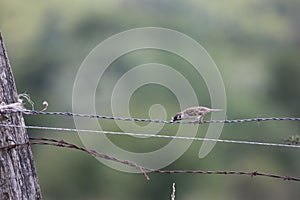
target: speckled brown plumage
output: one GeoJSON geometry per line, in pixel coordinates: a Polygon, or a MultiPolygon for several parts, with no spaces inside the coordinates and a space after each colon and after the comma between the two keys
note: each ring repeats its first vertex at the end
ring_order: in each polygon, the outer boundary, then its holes
{"type": "Polygon", "coordinates": [[[205,114],[216,111],[222,111],[222,109],[213,109],[201,106],[196,106],[198,107],[191,107],[186,109],[181,112],[177,113],[172,119],[172,121],[182,120],[187,119],[198,119],[194,122],[199,122],[201,124],[203,123],[203,119],[205,114]]]}

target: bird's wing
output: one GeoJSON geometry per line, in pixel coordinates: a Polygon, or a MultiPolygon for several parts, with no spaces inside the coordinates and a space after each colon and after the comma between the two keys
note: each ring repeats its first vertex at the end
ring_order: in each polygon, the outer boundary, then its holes
{"type": "Polygon", "coordinates": [[[201,113],[199,109],[199,107],[192,107],[190,108],[186,108],[188,109],[184,110],[184,113],[190,116],[197,116],[201,115],[201,113]]]}

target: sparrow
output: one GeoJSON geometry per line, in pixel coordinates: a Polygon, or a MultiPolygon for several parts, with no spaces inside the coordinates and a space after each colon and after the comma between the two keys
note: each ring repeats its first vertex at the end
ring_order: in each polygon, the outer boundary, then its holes
{"type": "Polygon", "coordinates": [[[191,107],[186,109],[181,112],[176,113],[176,115],[172,118],[171,122],[178,121],[178,120],[191,119],[198,119],[195,121],[193,122],[199,122],[197,123],[202,124],[204,123],[203,119],[205,114],[212,112],[219,111],[223,111],[223,109],[213,109],[201,106],[196,106],[198,107],[191,107]]]}

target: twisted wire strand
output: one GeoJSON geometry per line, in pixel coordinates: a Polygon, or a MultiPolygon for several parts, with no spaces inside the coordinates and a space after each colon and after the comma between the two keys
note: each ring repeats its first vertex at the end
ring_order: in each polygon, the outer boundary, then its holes
{"type": "MultiPolygon", "coordinates": [[[[24,109],[20,110],[16,110],[10,109],[12,110],[5,110],[0,112],[5,113],[21,112],[27,115],[57,115],[73,117],[95,118],[100,119],[110,120],[127,121],[141,122],[152,123],[175,124],[194,124],[199,122],[187,121],[171,121],[156,119],[135,118],[127,117],[118,117],[102,115],[92,114],[85,114],[69,112],[50,112],[31,110],[24,109]]],[[[267,117],[263,118],[259,117],[257,118],[236,119],[214,120],[204,120],[204,123],[237,123],[254,122],[275,121],[300,121],[300,118],[294,117],[267,117]]]]}
{"type": "Polygon", "coordinates": [[[19,125],[9,124],[0,124],[0,127],[12,127],[21,128],[32,129],[47,130],[58,131],[75,132],[96,133],[103,134],[116,135],[135,136],[147,138],[148,137],[158,138],[175,139],[183,140],[204,141],[218,142],[227,143],[246,144],[250,145],[271,146],[279,147],[300,148],[300,145],[286,144],[277,143],[259,142],[253,141],[231,140],[224,139],[208,138],[197,138],[193,137],[177,136],[166,135],[156,134],[145,134],[139,133],[121,132],[113,131],[95,130],[85,129],[65,128],[55,127],[33,126],[24,125],[26,126],[19,125]]]}
{"type": "Polygon", "coordinates": [[[63,140],[59,140],[48,138],[42,138],[29,137],[29,141],[22,143],[17,143],[9,141],[13,143],[6,146],[0,146],[0,151],[13,149],[20,146],[35,145],[46,145],[59,147],[64,148],[75,149],[89,154],[94,157],[97,157],[102,158],[108,160],[126,165],[130,167],[136,168],[141,174],[143,174],[146,179],[146,180],[150,180],[149,176],[147,174],[143,168],[143,167],[135,163],[128,160],[119,159],[113,156],[90,149],[85,148],[72,143],[67,142],[63,140]]]}
{"type": "Polygon", "coordinates": [[[60,147],[65,148],[74,149],[85,152],[89,154],[94,157],[98,157],[124,164],[125,165],[136,168],[141,174],[143,174],[146,180],[151,180],[147,173],[149,172],[163,174],[175,174],[179,173],[188,174],[196,174],[217,175],[246,175],[251,177],[260,176],[264,177],[275,178],[290,181],[300,181],[300,179],[296,177],[280,175],[260,172],[256,171],[244,172],[246,171],[211,171],[183,169],[175,170],[166,170],[154,169],[141,166],[135,163],[128,160],[123,160],[94,150],[81,147],[72,143],[67,142],[63,140],[59,140],[47,138],[37,138],[29,137],[30,141],[24,143],[16,144],[11,144],[6,146],[0,147],[0,151],[9,150],[20,146],[29,145],[48,145],[60,147]]]}
{"type": "MultiPolygon", "coordinates": [[[[38,111],[33,109],[33,103],[30,99],[28,100],[29,96],[26,96],[27,101],[32,105],[32,110],[27,109],[23,106],[23,102],[21,99],[17,102],[16,103],[8,104],[1,103],[0,106],[0,114],[7,114],[19,112],[29,115],[58,115],[74,117],[78,117],[93,118],[111,120],[130,121],[141,122],[145,122],[171,124],[194,124],[199,122],[187,121],[175,121],[169,120],[171,121],[156,119],[135,118],[129,117],[118,117],[101,115],[93,114],[85,114],[69,112],[61,112],[59,111],[55,112],[51,112],[45,111],[48,107],[48,102],[44,100],[43,105],[45,106],[43,110],[38,111]]],[[[274,121],[300,121],[300,118],[290,117],[270,117],[264,118],[258,117],[260,118],[235,119],[231,120],[226,119],[224,120],[204,120],[204,123],[238,123],[251,122],[274,121]]]]}
{"type": "Polygon", "coordinates": [[[252,177],[256,176],[260,176],[273,178],[277,178],[285,180],[300,181],[300,179],[295,177],[286,176],[276,175],[277,174],[264,173],[256,171],[249,172],[241,171],[213,171],[195,170],[155,170],[147,168],[144,168],[144,170],[149,170],[149,171],[158,173],[163,174],[175,174],[186,173],[195,174],[218,175],[247,175],[252,177]]]}

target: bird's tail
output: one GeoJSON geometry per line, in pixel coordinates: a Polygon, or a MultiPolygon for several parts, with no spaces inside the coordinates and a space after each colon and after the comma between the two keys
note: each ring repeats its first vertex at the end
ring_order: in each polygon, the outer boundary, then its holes
{"type": "Polygon", "coordinates": [[[215,112],[224,111],[223,109],[210,109],[211,112],[215,112]]]}

